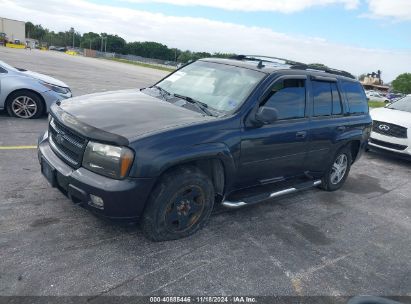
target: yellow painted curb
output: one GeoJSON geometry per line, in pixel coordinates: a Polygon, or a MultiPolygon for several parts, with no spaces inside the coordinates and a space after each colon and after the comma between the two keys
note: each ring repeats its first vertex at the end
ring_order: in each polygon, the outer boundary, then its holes
{"type": "Polygon", "coordinates": [[[13,48],[21,49],[25,49],[26,46],[25,45],[17,44],[6,43],[6,47],[13,48]]]}
{"type": "Polygon", "coordinates": [[[78,53],[74,51],[66,51],[65,53],[69,55],[76,56],[78,53]]]}
{"type": "Polygon", "coordinates": [[[16,150],[31,149],[35,149],[38,147],[36,146],[0,146],[0,150],[16,150]]]}

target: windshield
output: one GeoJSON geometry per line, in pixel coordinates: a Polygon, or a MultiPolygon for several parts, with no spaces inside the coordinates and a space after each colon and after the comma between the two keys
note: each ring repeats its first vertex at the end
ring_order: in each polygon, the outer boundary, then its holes
{"type": "Polygon", "coordinates": [[[387,108],[403,111],[410,112],[411,114],[411,96],[407,96],[387,106],[387,108]]]}
{"type": "Polygon", "coordinates": [[[0,61],[0,66],[1,66],[6,69],[8,70],[17,71],[17,69],[9,65],[2,61],[0,61]]]}
{"type": "Polygon", "coordinates": [[[157,86],[166,91],[172,95],[176,94],[192,98],[206,105],[207,107],[224,113],[233,112],[243,103],[255,87],[267,74],[251,70],[244,68],[222,64],[201,61],[197,61],[181,69],[157,84],[157,86]]]}

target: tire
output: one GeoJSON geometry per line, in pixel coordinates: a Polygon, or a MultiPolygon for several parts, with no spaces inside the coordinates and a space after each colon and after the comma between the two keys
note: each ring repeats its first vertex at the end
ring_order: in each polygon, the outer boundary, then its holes
{"type": "Polygon", "coordinates": [[[351,151],[348,147],[343,147],[336,153],[332,160],[330,165],[325,174],[322,178],[321,182],[321,188],[327,191],[335,191],[341,188],[345,182],[349,174],[352,162],[352,158],[351,151]],[[337,169],[340,172],[336,172],[337,169]]]}
{"type": "Polygon", "coordinates": [[[205,226],[208,221],[214,205],[214,189],[211,180],[203,173],[198,169],[194,167],[180,167],[162,176],[149,198],[141,223],[143,232],[146,237],[154,241],[164,241],[177,239],[186,237],[194,233],[205,226]]]}
{"type": "Polygon", "coordinates": [[[26,119],[34,119],[39,117],[43,114],[44,110],[44,104],[42,99],[35,93],[31,91],[27,90],[21,90],[14,92],[9,95],[6,101],[6,105],[7,111],[10,116],[15,117],[26,119]]]}

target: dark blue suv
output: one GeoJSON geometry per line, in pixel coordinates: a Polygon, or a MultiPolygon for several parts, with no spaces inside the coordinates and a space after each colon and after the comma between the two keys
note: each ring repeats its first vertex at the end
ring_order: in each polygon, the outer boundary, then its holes
{"type": "Polygon", "coordinates": [[[52,186],[57,187],[75,202],[105,217],[119,220],[140,221],[146,236],[155,241],[174,239],[190,235],[205,225],[215,205],[220,204],[231,209],[252,204],[317,185],[330,192],[339,189],[346,180],[352,164],[360,157],[366,146],[372,125],[365,93],[360,83],[349,73],[333,69],[317,70],[313,66],[271,57],[239,56],[231,59],[203,59],[185,66],[148,88],[89,95],[78,97],[52,107],[49,119],[49,128],[39,140],[38,151],[42,172],[52,186]]]}

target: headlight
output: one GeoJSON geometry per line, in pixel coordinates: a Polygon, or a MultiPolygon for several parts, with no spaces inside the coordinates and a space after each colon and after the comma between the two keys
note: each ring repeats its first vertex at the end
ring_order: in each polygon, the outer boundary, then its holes
{"type": "Polygon", "coordinates": [[[116,179],[122,179],[127,176],[129,170],[132,164],[134,157],[134,153],[131,149],[124,147],[113,146],[105,144],[102,144],[90,141],[87,146],[85,152],[82,165],[86,168],[96,173],[116,179]]]}
{"type": "Polygon", "coordinates": [[[67,94],[71,93],[71,91],[70,89],[66,87],[62,87],[58,86],[45,82],[41,81],[40,83],[44,86],[50,89],[51,90],[55,91],[56,93],[63,94],[67,94]]]}

